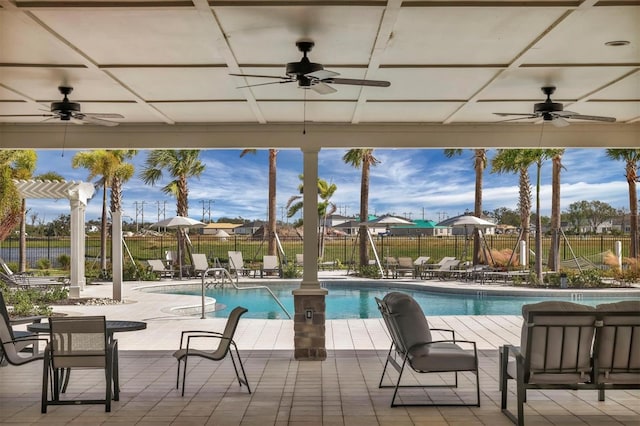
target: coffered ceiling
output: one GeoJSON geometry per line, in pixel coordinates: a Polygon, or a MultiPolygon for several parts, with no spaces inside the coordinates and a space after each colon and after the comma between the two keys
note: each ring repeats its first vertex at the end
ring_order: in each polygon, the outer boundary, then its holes
{"type": "MultiPolygon", "coordinates": [[[[558,86],[553,101],[562,102],[566,109],[586,115],[609,116],[635,130],[640,119],[640,2],[623,0],[453,1],[275,1],[131,0],[40,1],[0,0],[0,114],[46,114],[52,102],[61,100],[59,85],[74,86],[69,99],[81,103],[82,112],[122,114],[115,132],[124,132],[127,126],[153,125],[154,129],[195,124],[263,126],[308,122],[310,126],[379,125],[481,125],[512,126],[493,112],[531,113],[534,103],[544,101],[541,86],[558,86]],[[338,92],[326,95],[298,88],[296,82],[237,88],[273,80],[230,76],[234,73],[284,76],[286,62],[297,62],[302,56],[294,42],[304,38],[316,42],[308,57],[344,78],[388,80],[390,88],[332,85],[338,92]],[[611,41],[628,41],[624,46],[607,46],[611,41]]],[[[42,117],[0,117],[0,129],[21,128],[13,124],[51,127],[62,123],[42,117]]],[[[619,129],[621,124],[596,124],[619,129]]],[[[581,127],[578,119],[570,127],[581,127]]]]}

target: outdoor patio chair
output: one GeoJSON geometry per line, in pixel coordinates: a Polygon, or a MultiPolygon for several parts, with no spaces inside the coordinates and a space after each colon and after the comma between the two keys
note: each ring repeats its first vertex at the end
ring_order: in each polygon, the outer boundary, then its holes
{"type": "Polygon", "coordinates": [[[390,292],[381,300],[376,297],[376,302],[389,332],[392,341],[382,373],[379,384],[379,388],[395,387],[391,402],[391,407],[399,406],[448,405],[480,406],[480,391],[477,350],[475,342],[456,339],[454,330],[450,330],[430,328],[425,316],[419,304],[409,295],[399,292],[390,292]],[[437,387],[458,387],[458,372],[470,372],[475,375],[476,389],[476,403],[441,403],[437,402],[416,404],[410,403],[399,404],[395,403],[399,388],[412,387],[432,388],[437,387]],[[405,368],[407,364],[416,373],[439,373],[454,372],[455,384],[428,385],[400,385],[405,368]],[[393,366],[399,374],[395,385],[383,385],[385,374],[389,365],[393,366]],[[447,340],[432,340],[432,331],[451,333],[452,338],[447,340]],[[471,347],[469,350],[464,349],[460,344],[471,347]]]}
{"type": "Polygon", "coordinates": [[[428,269],[424,271],[425,274],[423,278],[435,278],[444,279],[450,275],[450,271],[458,267],[460,260],[454,258],[450,258],[441,264],[438,268],[428,269]]]}
{"type": "Polygon", "coordinates": [[[249,310],[239,306],[232,310],[229,316],[223,333],[208,331],[182,331],[180,341],[180,349],[174,352],[173,356],[177,359],[178,363],[176,385],[176,389],[179,389],[180,375],[180,361],[184,362],[182,378],[182,397],[184,395],[188,357],[195,356],[214,361],[221,361],[229,354],[240,386],[246,385],[249,394],[251,393],[244,367],[242,362],[235,341],[233,339],[240,317],[249,310]],[[218,343],[217,347],[213,349],[206,349],[196,348],[198,339],[217,339],[218,343]],[[232,348],[235,350],[242,377],[240,376],[232,348]]]}
{"type": "Polygon", "coordinates": [[[274,274],[279,277],[282,275],[280,266],[278,261],[278,257],[274,255],[264,255],[263,258],[263,263],[260,270],[260,278],[267,274],[274,274]]]}
{"type": "Polygon", "coordinates": [[[298,254],[295,254],[295,266],[298,267],[303,267],[304,261],[304,255],[300,253],[296,253],[298,254]]]}
{"type": "Polygon", "coordinates": [[[591,356],[596,322],[596,311],[593,307],[570,302],[549,301],[522,306],[523,321],[520,347],[506,345],[501,348],[500,355],[499,387],[501,391],[501,407],[504,414],[515,423],[521,426],[525,424],[524,417],[524,406],[528,389],[578,389],[583,384],[592,382],[593,361],[591,356]],[[516,380],[517,416],[510,412],[507,407],[508,379],[516,380]]]}
{"type": "Polygon", "coordinates": [[[245,267],[243,257],[241,251],[228,251],[229,265],[229,272],[234,273],[238,276],[243,275],[248,275],[252,269],[245,267]]]}
{"type": "Polygon", "coordinates": [[[21,272],[17,273],[12,271],[6,262],[0,257],[0,265],[2,269],[0,272],[0,280],[11,287],[22,288],[38,287],[57,286],[65,286],[69,284],[69,276],[36,276],[31,273],[25,272],[21,272]]]}
{"type": "Polygon", "coordinates": [[[421,277],[422,275],[422,270],[424,269],[424,265],[427,265],[429,260],[430,260],[430,256],[420,256],[413,262],[415,271],[414,273],[414,277],[421,277]]]}
{"type": "Polygon", "coordinates": [[[2,292],[0,292],[0,365],[7,363],[17,366],[38,360],[43,359],[43,354],[38,349],[39,342],[47,342],[47,339],[37,337],[37,335],[24,331],[19,331],[13,330],[13,325],[27,323],[40,322],[42,316],[27,317],[12,321],[9,316],[8,312],[2,292]]]}
{"type": "Polygon", "coordinates": [[[422,265],[422,273],[421,277],[426,278],[430,277],[430,271],[441,268],[444,264],[452,260],[453,260],[457,259],[455,257],[451,257],[445,256],[439,262],[431,264],[429,263],[424,262],[422,265]]]}
{"type": "Polygon", "coordinates": [[[161,278],[165,277],[169,277],[169,278],[173,277],[175,273],[174,269],[170,267],[165,265],[163,261],[159,259],[151,259],[147,260],[152,272],[159,274],[161,278]]]}
{"type": "Polygon", "coordinates": [[[43,369],[41,412],[46,414],[48,405],[105,404],[105,412],[111,412],[111,399],[118,400],[119,394],[117,355],[117,340],[113,339],[109,340],[106,329],[106,321],[104,316],[84,316],[82,317],[50,317],[50,340],[45,350],[43,369]],[[70,369],[105,369],[105,399],[61,399],[61,395],[66,389],[70,369]],[[49,400],[49,388],[51,388],[52,398],[49,400]],[[61,384],[64,377],[65,384],[61,384]]]}

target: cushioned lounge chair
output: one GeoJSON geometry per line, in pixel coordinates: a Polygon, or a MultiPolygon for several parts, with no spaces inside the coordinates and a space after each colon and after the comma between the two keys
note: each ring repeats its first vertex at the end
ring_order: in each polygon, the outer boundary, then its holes
{"type": "Polygon", "coordinates": [[[229,272],[234,273],[238,276],[243,275],[248,275],[252,269],[245,267],[243,257],[241,251],[228,251],[229,265],[229,272]]]}
{"type": "Polygon", "coordinates": [[[69,285],[70,280],[68,276],[36,276],[31,273],[26,272],[22,273],[14,273],[2,258],[0,258],[0,265],[2,270],[0,272],[0,280],[11,287],[26,288],[45,288],[49,286],[65,286],[69,285]]]}
{"type": "Polygon", "coordinates": [[[180,341],[180,349],[174,352],[173,356],[177,359],[178,363],[176,386],[176,390],[179,386],[180,378],[180,366],[181,360],[184,364],[182,378],[182,396],[184,396],[187,366],[188,358],[194,356],[214,361],[221,361],[229,354],[240,386],[246,385],[249,393],[251,393],[244,367],[235,342],[233,339],[240,317],[249,310],[243,307],[236,307],[230,314],[223,333],[208,331],[182,331],[180,341]],[[201,339],[216,339],[218,343],[217,347],[213,349],[200,349],[196,348],[196,341],[201,339]],[[236,354],[242,377],[240,376],[234,355],[232,349],[235,349],[236,354]]]}
{"type": "Polygon", "coordinates": [[[398,257],[397,261],[398,261],[397,265],[395,269],[395,277],[401,276],[405,276],[408,274],[415,278],[415,269],[412,257],[398,257]]]}
{"type": "Polygon", "coordinates": [[[380,388],[395,387],[391,402],[391,407],[400,406],[425,405],[451,405],[480,406],[480,392],[477,351],[475,342],[455,339],[455,331],[430,328],[425,316],[419,304],[409,295],[398,292],[388,293],[382,300],[376,298],[376,302],[385,322],[392,341],[382,373],[379,384],[380,388]],[[458,372],[473,372],[476,383],[476,403],[442,403],[399,404],[395,402],[400,387],[458,387],[458,372]],[[403,374],[407,366],[419,373],[454,373],[455,384],[435,385],[400,385],[403,374]],[[382,385],[389,365],[393,366],[398,371],[398,378],[395,385],[382,385]],[[431,331],[436,331],[450,333],[453,338],[445,340],[432,340],[431,331]],[[466,351],[461,345],[470,346],[466,351]]]}

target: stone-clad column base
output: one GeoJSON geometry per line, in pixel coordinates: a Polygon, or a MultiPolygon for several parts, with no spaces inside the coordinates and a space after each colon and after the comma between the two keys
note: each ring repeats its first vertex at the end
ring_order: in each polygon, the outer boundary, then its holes
{"type": "Polygon", "coordinates": [[[326,359],[327,355],[325,340],[325,297],[328,292],[324,289],[319,288],[314,290],[304,289],[293,290],[295,311],[294,318],[294,344],[295,350],[294,355],[296,360],[312,360],[321,361],[326,359]]]}

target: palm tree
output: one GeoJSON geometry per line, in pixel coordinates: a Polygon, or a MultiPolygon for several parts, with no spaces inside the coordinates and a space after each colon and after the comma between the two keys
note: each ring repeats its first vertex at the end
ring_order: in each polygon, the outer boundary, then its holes
{"type": "Polygon", "coordinates": [[[551,223],[552,235],[548,261],[548,266],[550,270],[557,271],[559,266],[558,261],[560,243],[559,232],[561,224],[560,185],[560,175],[563,167],[562,162],[562,157],[565,151],[564,149],[550,149],[546,151],[548,157],[552,159],[552,192],[551,215],[551,223]]]}
{"type": "MultiPolygon", "coordinates": [[[[474,149],[475,188],[474,209],[474,216],[481,217],[482,213],[483,174],[487,164],[487,157],[486,149],[474,149]]],[[[473,264],[478,264],[480,261],[480,236],[478,232],[474,232],[473,264]]],[[[462,154],[463,149],[445,149],[444,152],[448,158],[462,154]]]]}
{"type": "MultiPolygon", "coordinates": [[[[318,203],[318,215],[320,226],[319,255],[323,256],[326,217],[334,213],[337,208],[330,200],[337,189],[336,185],[332,183],[331,184],[320,178],[317,179],[318,195],[322,201],[318,203]]],[[[296,195],[289,198],[286,206],[287,210],[287,217],[291,218],[303,209],[303,199],[302,195],[296,195]]],[[[303,182],[298,187],[299,193],[303,195],[304,189],[303,182]]],[[[303,175],[299,175],[300,180],[303,181],[304,179],[303,175]]]]}
{"type": "MultiPolygon", "coordinates": [[[[344,162],[351,165],[356,168],[361,168],[360,206],[360,222],[362,223],[368,220],[368,201],[369,195],[370,167],[375,166],[381,162],[373,156],[373,149],[350,149],[343,157],[344,162]]],[[[359,243],[359,258],[361,267],[366,267],[369,263],[369,243],[368,238],[365,238],[368,232],[366,226],[361,224],[359,232],[360,236],[359,243]]]]}
{"type": "MultiPolygon", "coordinates": [[[[530,226],[531,206],[532,202],[531,198],[531,186],[528,168],[536,161],[524,153],[527,150],[513,149],[499,149],[497,153],[492,160],[492,172],[502,173],[509,172],[519,174],[519,197],[518,206],[520,213],[521,232],[520,236],[520,240],[528,243],[530,231],[530,226]]],[[[527,258],[521,260],[522,265],[528,265],[528,256],[524,256],[527,258]]]]}
{"type": "Polygon", "coordinates": [[[606,153],[609,158],[616,161],[625,161],[625,176],[628,184],[630,217],[630,229],[631,233],[630,237],[630,258],[638,258],[638,199],[636,187],[636,183],[638,180],[638,164],[640,161],[640,149],[607,149],[606,153]]]}
{"type": "MultiPolygon", "coordinates": [[[[146,184],[155,185],[163,176],[164,170],[170,175],[173,180],[164,186],[161,191],[176,198],[176,214],[179,216],[188,216],[188,179],[192,177],[198,177],[205,171],[205,166],[200,160],[200,150],[155,150],[150,151],[145,162],[145,166],[141,173],[141,177],[146,184]]],[[[185,259],[184,240],[183,233],[179,230],[177,231],[178,238],[179,250],[183,263],[185,259]]]]}
{"type": "MultiPolygon", "coordinates": [[[[36,168],[37,158],[37,153],[33,150],[21,150],[17,152],[12,165],[12,170],[13,178],[26,180],[31,179],[36,168]]],[[[21,198],[19,245],[19,272],[25,272],[27,268],[26,247],[26,217],[27,211],[25,198],[21,198]]]]}
{"type": "Polygon", "coordinates": [[[96,184],[103,188],[102,204],[101,227],[101,247],[100,251],[101,265],[102,270],[107,270],[107,238],[108,234],[107,215],[107,189],[111,187],[111,208],[120,207],[121,187],[124,178],[125,182],[133,176],[133,165],[124,162],[124,160],[134,157],[136,150],[95,150],[93,151],[86,151],[77,153],[72,160],[72,167],[76,168],[80,167],[85,168],[89,171],[89,180],[99,177],[96,184]],[[118,201],[114,203],[114,196],[118,201]]]}
{"type": "MultiPolygon", "coordinates": [[[[268,255],[276,255],[276,241],[275,241],[277,221],[276,200],[276,168],[277,150],[273,149],[269,149],[269,170],[268,193],[268,255]]],[[[241,152],[240,157],[242,157],[249,153],[256,154],[257,150],[255,149],[246,149],[241,152]]]]}
{"type": "Polygon", "coordinates": [[[21,207],[20,196],[13,180],[13,173],[12,164],[16,158],[20,156],[20,150],[0,150],[0,241],[4,240],[13,230],[16,225],[21,221],[21,207]]]}

